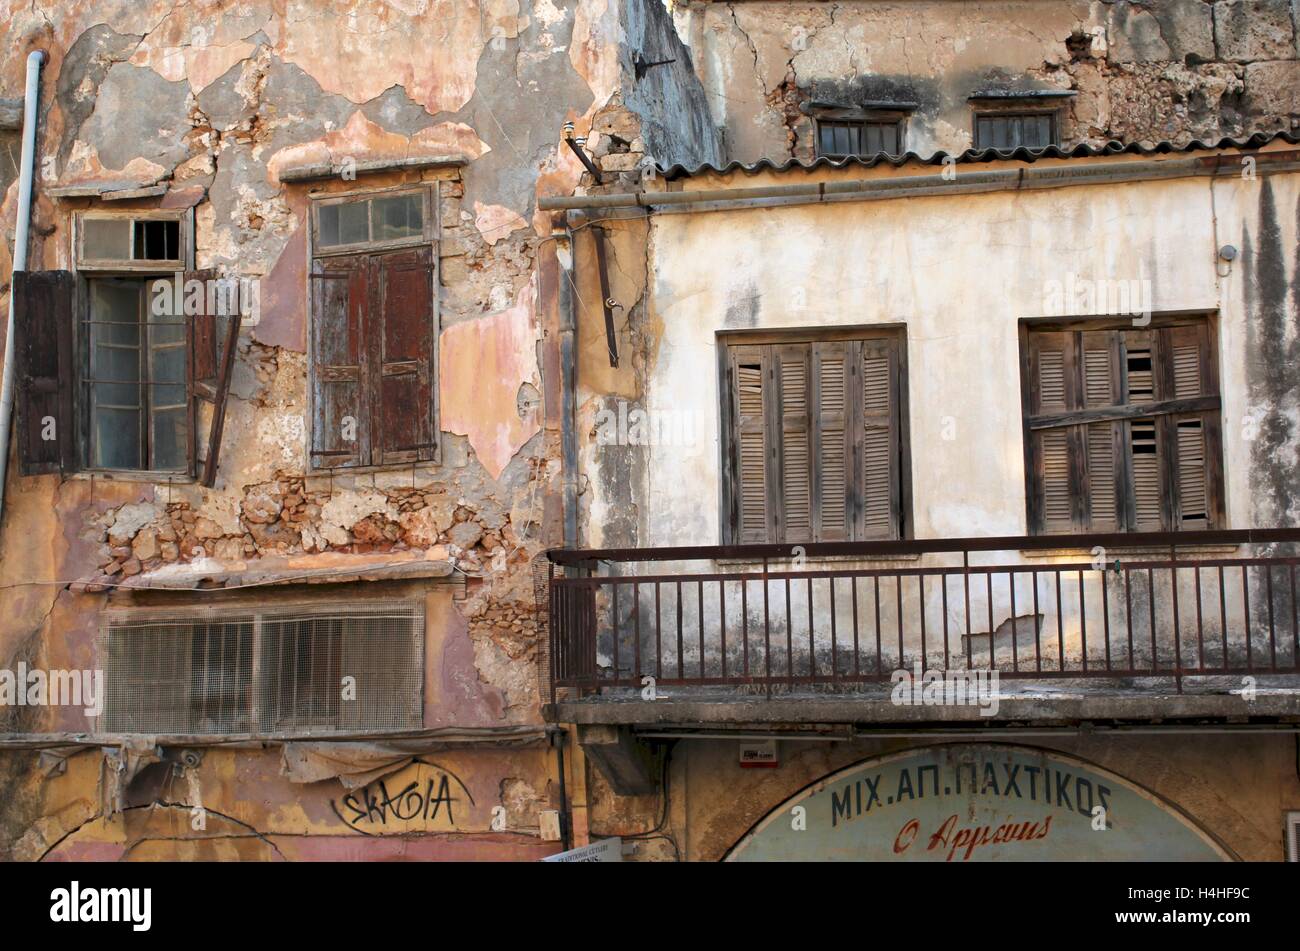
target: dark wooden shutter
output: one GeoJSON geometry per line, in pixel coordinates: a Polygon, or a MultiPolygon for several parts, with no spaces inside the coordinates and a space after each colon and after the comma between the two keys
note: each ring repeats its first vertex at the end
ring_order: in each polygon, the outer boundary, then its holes
{"type": "Polygon", "coordinates": [[[899,537],[901,525],[901,491],[898,419],[899,393],[899,347],[895,340],[871,339],[861,343],[862,428],[861,464],[861,529],[859,535],[865,539],[886,539],[899,537]]]}
{"type": "Polygon", "coordinates": [[[732,384],[732,425],[734,434],[732,495],[733,523],[736,527],[734,539],[737,543],[761,543],[768,540],[767,442],[765,416],[766,381],[763,354],[765,348],[756,346],[731,347],[730,360],[732,384]]]}
{"type": "Polygon", "coordinates": [[[368,256],[354,255],[316,260],[310,280],[312,297],[311,344],[313,372],[312,465],[317,468],[364,465],[369,464],[372,422],[369,411],[369,394],[365,385],[367,362],[365,335],[369,305],[368,256]]]}
{"type": "MultiPolygon", "coordinates": [[[[1162,449],[1161,424],[1156,416],[1131,419],[1126,424],[1126,441],[1129,460],[1131,499],[1130,519],[1132,527],[1139,531],[1160,531],[1166,527],[1165,453],[1162,449]]],[[[1160,398],[1157,389],[1157,369],[1160,358],[1157,332],[1124,331],[1123,337],[1127,403],[1134,405],[1154,403],[1160,398]]]]}
{"type": "Polygon", "coordinates": [[[812,540],[812,436],[810,396],[810,346],[806,344],[790,344],[774,347],[775,376],[779,390],[779,400],[771,401],[777,414],[777,426],[769,426],[769,431],[780,432],[780,448],[777,478],[769,471],[769,487],[779,486],[779,494],[775,501],[769,491],[769,510],[776,508],[779,526],[772,540],[796,542],[812,540]]]}
{"type": "MultiPolygon", "coordinates": [[[[1072,531],[1075,526],[1075,514],[1069,426],[1059,426],[1035,431],[1030,437],[1033,456],[1033,497],[1036,502],[1038,529],[1047,533],[1072,531]]],[[[1063,413],[1071,408],[1073,392],[1072,378],[1074,369],[1072,338],[1067,332],[1032,333],[1029,338],[1030,410],[1035,415],[1063,413]]]]}
{"type": "Polygon", "coordinates": [[[386,464],[433,459],[436,446],[433,409],[434,377],[433,267],[431,250],[426,247],[380,255],[375,258],[376,297],[375,320],[367,333],[367,342],[372,351],[369,362],[379,377],[373,384],[374,464],[386,464]]]}
{"type": "MultiPolygon", "coordinates": [[[[1120,530],[1123,521],[1120,503],[1122,496],[1122,426],[1112,421],[1095,421],[1085,425],[1081,434],[1086,444],[1084,503],[1086,507],[1086,529],[1095,532],[1112,532],[1120,530]]],[[[1086,331],[1081,334],[1082,341],[1083,409],[1103,409],[1120,404],[1119,335],[1112,331],[1086,331]]]]}
{"type": "Polygon", "coordinates": [[[812,345],[812,399],[814,430],[814,478],[812,485],[813,536],[816,541],[847,541],[852,535],[850,495],[854,484],[853,459],[849,426],[858,397],[860,377],[857,366],[850,362],[850,351],[857,347],[846,341],[816,343],[812,345]]]}
{"type": "Polygon", "coordinates": [[[66,271],[18,272],[13,275],[13,286],[16,419],[20,472],[27,475],[75,469],[73,331],[73,316],[76,282],[73,273],[66,271]]]}
{"type": "Polygon", "coordinates": [[[238,279],[221,277],[215,270],[184,271],[182,288],[182,301],[198,300],[198,294],[191,298],[187,292],[196,286],[203,289],[199,311],[182,315],[187,326],[189,417],[187,439],[190,471],[204,486],[214,486],[224,434],[224,423],[241,321],[238,279]],[[206,441],[198,438],[202,420],[201,403],[208,403],[211,408],[206,441]]]}
{"type": "MultiPolygon", "coordinates": [[[[1217,526],[1217,494],[1214,475],[1217,470],[1217,413],[1177,414],[1166,420],[1173,459],[1172,485],[1176,488],[1172,507],[1176,529],[1194,530],[1217,526]]],[[[1164,398],[1178,400],[1193,399],[1217,394],[1208,342],[1208,325],[1200,324],[1168,328],[1162,331],[1166,389],[1164,398]]]]}

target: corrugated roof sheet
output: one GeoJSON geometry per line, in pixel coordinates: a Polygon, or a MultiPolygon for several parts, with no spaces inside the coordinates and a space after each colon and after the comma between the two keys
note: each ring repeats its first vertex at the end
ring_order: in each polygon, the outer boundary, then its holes
{"type": "MultiPolygon", "coordinates": [[[[970,149],[952,156],[958,165],[1010,160],[1033,162],[1040,159],[1073,159],[1125,154],[1146,156],[1227,149],[1257,149],[1278,140],[1294,146],[1300,143],[1300,136],[1284,131],[1256,133],[1244,138],[1225,137],[1215,142],[1193,140],[1181,146],[1165,141],[1151,145],[1111,140],[1099,146],[1081,144],[1067,150],[1056,145],[1033,149],[1021,147],[1013,150],[985,149],[970,149]]],[[[672,180],[706,174],[727,174],[738,170],[750,174],[766,171],[785,172],[795,169],[811,171],[823,168],[871,168],[884,163],[898,168],[908,164],[939,165],[948,161],[949,153],[938,151],[927,157],[911,151],[897,156],[881,153],[865,157],[834,159],[824,157],[808,162],[792,158],[783,162],[764,159],[751,163],[732,162],[720,167],[709,164],[688,168],[680,164],[658,169],[665,179],[672,180]]]]}

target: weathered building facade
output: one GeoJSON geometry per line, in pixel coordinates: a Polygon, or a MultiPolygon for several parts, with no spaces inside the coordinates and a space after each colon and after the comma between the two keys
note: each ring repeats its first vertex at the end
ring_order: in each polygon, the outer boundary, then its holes
{"type": "Polygon", "coordinates": [[[947,777],[991,767],[998,785],[965,791],[1018,837],[938,857],[1281,857],[1283,814],[1300,806],[1294,769],[1297,491],[1297,48],[1295,12],[1288,2],[1043,3],[508,1],[499,2],[14,5],[4,33],[0,175],[10,256],[19,210],[22,95],[31,51],[43,50],[28,265],[13,282],[16,415],[0,525],[0,669],[104,673],[103,704],[0,706],[0,847],[7,858],[537,858],[592,837],[625,835],[635,858],[864,857],[941,826],[947,777]],[[1002,710],[890,703],[892,672],[999,668],[1002,710]],[[933,778],[934,816],[860,806],[864,777],[893,803],[933,778]],[[742,770],[736,747],[742,738],[781,738],[775,769],[742,770]],[[803,802],[832,832],[785,841],[782,816],[803,802]],[[1005,777],[1030,772],[1056,784],[1008,811],[1005,777]],[[1159,545],[1108,541],[1099,562],[1093,536],[1158,531],[1159,545]],[[1113,810],[1111,839],[1090,835],[1093,803],[1113,810]],[[1282,529],[1260,538],[1172,536],[1173,532],[1282,529]]]}

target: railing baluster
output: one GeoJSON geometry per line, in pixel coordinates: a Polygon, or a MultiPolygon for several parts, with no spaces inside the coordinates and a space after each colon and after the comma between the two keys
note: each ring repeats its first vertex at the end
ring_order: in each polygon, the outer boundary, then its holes
{"type": "Polygon", "coordinates": [[[1010,609],[1013,647],[1013,673],[1019,673],[1018,660],[1018,627],[1015,590],[1015,571],[1008,571],[1010,609]]]}
{"type": "Polygon", "coordinates": [[[1041,617],[1037,579],[1038,572],[1034,570],[1031,574],[1033,589],[1033,600],[1035,643],[1035,671],[1041,673],[1042,669],[1041,658],[1041,617]]]}
{"type": "Polygon", "coordinates": [[[1242,579],[1243,613],[1244,632],[1246,640],[1247,664],[1247,671],[1253,672],[1253,651],[1249,604],[1249,584],[1246,564],[1241,564],[1242,579]]]}
{"type": "MultiPolygon", "coordinates": [[[[617,594],[618,585],[615,581],[612,585],[611,595],[613,615],[612,631],[613,641],[613,658],[614,680],[616,685],[620,679],[619,674],[619,648],[618,627],[617,594]]],[[[639,671],[639,654],[634,647],[634,670],[639,671]]],[[[638,683],[640,679],[638,675],[635,679],[638,683]]]]}
{"type": "Polygon", "coordinates": [[[1197,669],[1204,673],[1206,667],[1204,655],[1202,603],[1201,590],[1201,569],[1198,565],[1193,568],[1195,583],[1194,587],[1197,628],[1197,669]]]}
{"type": "Polygon", "coordinates": [[[705,661],[705,638],[704,615],[703,592],[703,580],[697,581],[697,604],[699,631],[700,669],[700,677],[702,681],[706,678],[705,661]]]}
{"type": "Polygon", "coordinates": [[[813,580],[811,574],[807,579],[808,595],[807,599],[808,615],[809,661],[809,668],[810,684],[816,682],[814,618],[813,597],[813,580]]]}
{"type": "Polygon", "coordinates": [[[946,670],[950,663],[949,640],[949,628],[947,582],[947,575],[941,567],[939,576],[942,582],[942,601],[941,606],[943,618],[943,636],[944,650],[942,667],[946,670]]]}
{"type": "Polygon", "coordinates": [[[925,620],[926,607],[924,587],[924,574],[920,572],[917,576],[918,584],[918,607],[920,615],[921,658],[923,672],[927,669],[928,665],[926,619],[925,620]]]}
{"type": "Polygon", "coordinates": [[[1152,658],[1151,673],[1156,674],[1158,668],[1158,658],[1157,635],[1155,616],[1155,592],[1152,568],[1147,568],[1148,588],[1148,611],[1150,627],[1152,658]]]}
{"type": "Polygon", "coordinates": [[[788,575],[785,580],[785,597],[787,644],[787,680],[789,690],[793,693],[795,685],[793,661],[793,637],[791,595],[791,582],[788,575]]]}
{"type": "Polygon", "coordinates": [[[851,585],[851,606],[853,621],[854,676],[856,682],[861,682],[859,639],[858,596],[858,577],[853,575],[850,579],[851,585]]]}
{"type": "Polygon", "coordinates": [[[742,615],[742,643],[743,677],[746,683],[749,679],[749,654],[748,631],[748,609],[747,605],[748,599],[748,581],[742,578],[741,585],[742,615]]]}
{"type": "Polygon", "coordinates": [[[1078,572],[1078,583],[1080,614],[1081,648],[1082,673],[1086,674],[1088,669],[1087,633],[1086,628],[1086,595],[1084,585],[1084,574],[1082,568],[1078,572]]]}
{"type": "Polygon", "coordinates": [[[1218,573],[1221,628],[1221,633],[1223,660],[1223,672],[1227,673],[1230,669],[1229,658],[1229,650],[1227,636],[1226,609],[1226,586],[1223,566],[1219,565],[1217,569],[1218,573]]]}
{"type": "Polygon", "coordinates": [[[763,597],[765,650],[764,651],[765,677],[765,688],[767,699],[771,698],[771,656],[770,633],[769,591],[770,583],[768,577],[768,562],[766,557],[763,561],[763,597]]]}
{"type": "Polygon", "coordinates": [[[1104,563],[1101,571],[1102,589],[1102,600],[1103,632],[1105,648],[1105,668],[1108,673],[1113,670],[1111,651],[1107,573],[1104,563]]]}
{"type": "Polygon", "coordinates": [[[1136,666],[1133,627],[1133,619],[1131,595],[1131,570],[1125,565],[1124,572],[1125,600],[1129,672],[1136,672],[1136,666]]]}
{"type": "Polygon", "coordinates": [[[1176,553],[1175,547],[1171,544],[1170,549],[1171,596],[1174,628],[1175,680],[1177,692],[1182,693],[1182,665],[1180,620],[1178,599],[1176,553]]]}
{"type": "Polygon", "coordinates": [[[879,573],[873,575],[874,583],[874,599],[875,631],[877,666],[877,678],[883,678],[883,653],[881,623],[879,573]]]}
{"type": "Polygon", "coordinates": [[[719,591],[720,619],[721,661],[721,676],[723,681],[727,681],[727,655],[726,632],[726,606],[725,591],[726,581],[721,579],[718,583],[719,591]]]}
{"type": "Polygon", "coordinates": [[[828,583],[829,605],[831,637],[831,678],[833,684],[838,681],[837,651],[837,630],[834,576],[829,574],[827,578],[828,583]]]}
{"type": "Polygon", "coordinates": [[[1054,569],[1056,588],[1056,598],[1058,645],[1058,667],[1062,673],[1065,669],[1065,661],[1063,635],[1063,619],[1064,611],[1062,597],[1061,569],[1054,569]]]}
{"type": "Polygon", "coordinates": [[[1268,619],[1269,641],[1271,660],[1271,667],[1272,671],[1277,671],[1276,654],[1275,625],[1273,598],[1272,566],[1267,564],[1264,567],[1266,582],[1266,594],[1268,605],[1268,619]]]}
{"type": "Polygon", "coordinates": [[[675,605],[677,640],[677,658],[678,680],[684,679],[684,653],[683,630],[683,609],[682,584],[680,580],[675,583],[676,592],[675,605]]]}

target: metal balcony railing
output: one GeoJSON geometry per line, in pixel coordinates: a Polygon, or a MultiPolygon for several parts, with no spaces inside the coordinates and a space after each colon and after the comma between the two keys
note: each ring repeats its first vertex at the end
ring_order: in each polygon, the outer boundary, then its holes
{"type": "Polygon", "coordinates": [[[1169,678],[1181,693],[1186,677],[1300,673],[1300,606],[1297,602],[1300,528],[1177,533],[977,538],[853,543],[550,551],[547,671],[553,703],[562,687],[582,694],[606,688],[638,688],[651,676],[657,686],[759,687],[767,694],[890,681],[896,670],[996,670],[1001,678],[1169,678]]]}

